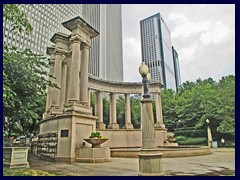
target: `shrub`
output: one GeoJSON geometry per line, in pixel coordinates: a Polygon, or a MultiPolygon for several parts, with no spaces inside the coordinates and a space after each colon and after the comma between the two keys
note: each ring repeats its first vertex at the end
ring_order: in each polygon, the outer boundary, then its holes
{"type": "Polygon", "coordinates": [[[184,141],[188,138],[184,136],[177,136],[176,138],[178,143],[178,141],[184,141]]]}
{"type": "Polygon", "coordinates": [[[188,128],[180,128],[175,130],[175,135],[178,136],[193,137],[207,137],[207,130],[199,129],[198,129],[190,128],[192,129],[188,128]]]}
{"type": "Polygon", "coordinates": [[[208,140],[207,139],[206,137],[201,137],[195,138],[189,137],[185,137],[185,140],[183,137],[185,136],[180,136],[180,138],[179,140],[177,136],[177,141],[179,145],[207,145],[208,140]]]}

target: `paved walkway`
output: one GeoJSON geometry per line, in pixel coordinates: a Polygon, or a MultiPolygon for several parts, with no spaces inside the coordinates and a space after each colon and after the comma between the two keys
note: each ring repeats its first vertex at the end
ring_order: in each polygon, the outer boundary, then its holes
{"type": "MultiPolygon", "coordinates": [[[[167,158],[162,158],[163,164],[163,168],[166,176],[227,176],[235,176],[235,149],[231,148],[218,148],[212,150],[212,154],[208,155],[189,157],[167,158]]],[[[32,155],[30,155],[29,161],[30,165],[30,169],[34,169],[55,172],[63,174],[70,176],[138,176],[139,165],[138,158],[112,158],[112,162],[102,163],[72,163],[54,162],[44,161],[32,155]]]]}

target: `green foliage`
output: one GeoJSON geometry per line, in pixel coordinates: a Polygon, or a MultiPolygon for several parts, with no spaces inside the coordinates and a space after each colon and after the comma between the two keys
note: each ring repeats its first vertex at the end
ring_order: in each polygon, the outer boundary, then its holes
{"type": "Polygon", "coordinates": [[[39,170],[35,170],[25,169],[27,168],[23,169],[14,169],[4,168],[3,171],[3,176],[64,176],[58,173],[43,171],[39,170]]]}
{"type": "Polygon", "coordinates": [[[174,133],[175,133],[176,136],[180,136],[193,137],[207,137],[207,130],[205,129],[197,129],[193,128],[184,130],[184,129],[179,128],[177,129],[176,129],[174,133]]]}
{"type": "MultiPolygon", "coordinates": [[[[38,127],[38,123],[41,119],[42,114],[44,111],[46,95],[46,88],[49,86],[57,87],[54,85],[47,79],[48,71],[48,66],[47,59],[41,55],[34,54],[30,49],[25,49],[24,51],[20,51],[15,47],[8,47],[4,44],[3,55],[3,82],[4,80],[3,88],[4,114],[3,112],[4,122],[4,133],[9,137],[12,131],[18,135],[27,135],[31,133],[35,133],[38,127]]],[[[18,5],[8,4],[4,4],[4,19],[11,23],[12,30],[18,32],[25,31],[29,33],[31,32],[32,28],[27,19],[24,13],[19,10],[18,5]]]]}
{"type": "Polygon", "coordinates": [[[30,23],[27,18],[26,14],[20,10],[18,5],[16,4],[4,4],[3,7],[3,14],[4,20],[5,20],[11,23],[12,27],[11,31],[17,31],[21,32],[24,31],[28,33],[30,33],[32,30],[33,29],[30,23]]]}
{"type": "Polygon", "coordinates": [[[110,106],[109,100],[106,100],[108,99],[104,97],[103,100],[103,123],[107,125],[109,124],[109,114],[110,108],[109,110],[110,106]]]}
{"type": "MultiPolygon", "coordinates": [[[[212,131],[213,137],[216,139],[222,135],[220,134],[228,134],[235,135],[235,76],[230,75],[223,78],[217,83],[213,79],[209,78],[205,80],[198,79],[196,82],[191,82],[187,81],[180,87],[179,87],[177,93],[170,89],[163,90],[162,94],[162,98],[163,116],[166,127],[169,131],[176,131],[179,127],[189,127],[203,130],[202,132],[206,131],[206,119],[210,119],[210,126],[212,131]],[[179,120],[182,122],[179,124],[179,120]]],[[[199,130],[199,134],[196,134],[195,137],[199,137],[201,134],[199,130]]]]}
{"type": "Polygon", "coordinates": [[[207,145],[207,141],[208,141],[206,137],[199,137],[195,138],[191,137],[192,138],[186,137],[184,139],[184,136],[179,136],[181,137],[176,137],[177,141],[178,144],[181,145],[207,145]]]}
{"type": "Polygon", "coordinates": [[[125,128],[125,98],[123,96],[119,96],[117,100],[117,123],[119,124],[119,128],[125,128]]]}
{"type": "Polygon", "coordinates": [[[96,96],[92,93],[90,95],[90,105],[92,108],[92,112],[94,116],[95,114],[95,100],[96,96]]]}
{"type": "Polygon", "coordinates": [[[101,133],[97,131],[96,132],[92,132],[89,138],[101,138],[101,133]]]}
{"type": "Polygon", "coordinates": [[[141,126],[141,99],[140,95],[135,95],[130,97],[131,114],[131,121],[133,125],[133,126],[135,129],[139,129],[141,126]]]}

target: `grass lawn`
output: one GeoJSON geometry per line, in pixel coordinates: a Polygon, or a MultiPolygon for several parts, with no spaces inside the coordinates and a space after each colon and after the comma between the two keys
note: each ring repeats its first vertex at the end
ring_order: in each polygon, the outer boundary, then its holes
{"type": "Polygon", "coordinates": [[[12,169],[8,168],[4,168],[3,171],[3,176],[65,176],[62,174],[51,172],[37,170],[33,170],[24,168],[12,169]]]}

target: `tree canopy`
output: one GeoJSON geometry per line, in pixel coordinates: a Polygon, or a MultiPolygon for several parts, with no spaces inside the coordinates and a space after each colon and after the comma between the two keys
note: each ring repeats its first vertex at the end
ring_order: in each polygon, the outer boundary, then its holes
{"type": "Polygon", "coordinates": [[[162,101],[164,121],[167,128],[170,130],[174,131],[174,128],[177,128],[177,125],[180,121],[182,127],[193,127],[199,129],[206,128],[206,119],[210,119],[210,125],[213,132],[213,136],[216,137],[217,133],[233,135],[235,134],[235,76],[229,75],[216,82],[213,79],[209,78],[205,80],[198,79],[196,82],[191,82],[187,81],[175,92],[170,89],[164,90],[162,94],[162,101]]]}
{"type": "MultiPolygon", "coordinates": [[[[45,108],[46,90],[47,86],[54,86],[47,78],[48,70],[48,64],[47,60],[44,56],[35,54],[29,49],[26,49],[22,51],[18,50],[17,47],[8,47],[5,43],[3,53],[3,97],[4,105],[3,109],[4,121],[4,131],[5,135],[10,136],[12,131],[13,132],[19,135],[25,135],[36,132],[38,128],[38,123],[40,120],[45,108]]],[[[4,7],[4,21],[7,21],[11,26],[13,31],[17,33],[23,31],[27,33],[31,33],[32,27],[24,13],[20,11],[18,5],[10,4],[6,4],[4,7]]]]}

